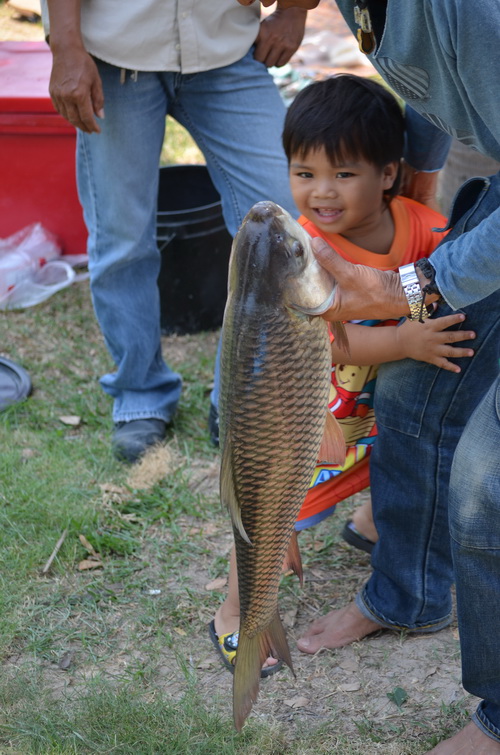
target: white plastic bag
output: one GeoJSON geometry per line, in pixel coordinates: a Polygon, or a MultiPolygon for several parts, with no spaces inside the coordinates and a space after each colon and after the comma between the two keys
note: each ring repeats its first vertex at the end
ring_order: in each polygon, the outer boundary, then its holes
{"type": "Polygon", "coordinates": [[[76,276],[73,266],[60,258],[61,250],[55,237],[38,222],[25,228],[6,239],[0,239],[0,310],[33,306],[45,300],[57,291],[69,285],[75,280],[86,276],[76,276]]]}

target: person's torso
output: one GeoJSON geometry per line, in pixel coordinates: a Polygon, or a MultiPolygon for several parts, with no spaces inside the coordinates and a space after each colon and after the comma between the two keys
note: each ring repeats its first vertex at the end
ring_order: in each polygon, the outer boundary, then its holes
{"type": "MultiPolygon", "coordinates": [[[[128,2],[111,2],[107,0],[81,0],[81,27],[85,48],[94,56],[108,63],[131,70],[180,72],[186,74],[220,68],[241,59],[248,51],[256,39],[259,28],[260,4],[244,7],[235,0],[218,0],[212,3],[205,0],[135,0],[128,2]]],[[[45,30],[48,34],[48,21],[45,0],[41,0],[45,30]]]]}
{"type": "MultiPolygon", "coordinates": [[[[500,66],[496,52],[500,41],[500,5],[489,0],[476,0],[472,3],[468,0],[388,0],[385,19],[382,3],[369,2],[369,9],[373,15],[376,41],[376,48],[369,58],[371,62],[398,95],[437,126],[462,142],[495,159],[500,161],[500,121],[498,114],[496,91],[500,66]]],[[[349,27],[356,33],[353,0],[336,0],[349,27]]]]}

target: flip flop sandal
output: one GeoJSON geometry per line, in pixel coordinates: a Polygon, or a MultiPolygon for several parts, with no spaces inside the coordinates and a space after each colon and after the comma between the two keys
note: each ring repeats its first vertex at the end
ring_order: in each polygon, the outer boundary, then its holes
{"type": "MultiPolygon", "coordinates": [[[[239,632],[238,631],[221,635],[216,634],[214,620],[212,620],[208,626],[210,638],[219,656],[226,667],[232,673],[234,673],[234,665],[236,658],[236,654],[238,643],[239,632]]],[[[272,675],[282,668],[283,662],[279,661],[275,665],[261,669],[261,678],[265,678],[272,675]]]]}
{"type": "Polygon", "coordinates": [[[362,550],[367,553],[371,554],[373,550],[375,543],[361,535],[356,529],[351,519],[348,519],[341,533],[342,538],[349,544],[358,549],[362,550]]]}

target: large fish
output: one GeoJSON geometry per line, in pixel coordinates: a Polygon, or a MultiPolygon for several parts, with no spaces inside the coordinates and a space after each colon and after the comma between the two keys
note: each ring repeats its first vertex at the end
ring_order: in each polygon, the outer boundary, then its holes
{"type": "MultiPolygon", "coordinates": [[[[221,450],[221,499],[231,513],[236,547],[240,602],[240,630],[233,685],[233,708],[235,728],[240,731],[258,694],[261,667],[270,652],[293,668],[285,632],[278,613],[278,589],[284,561],[302,578],[300,558],[293,527],[306,495],[318,457],[341,463],[345,455],[345,444],[341,429],[327,408],[331,369],[331,348],[326,321],[317,316],[331,307],[335,286],[332,277],[315,261],[309,235],[284,209],[267,200],[251,207],[233,243],[229,267],[228,297],[223,322],[220,410],[221,450]]],[[[340,323],[337,335],[341,342],[346,336],[340,323]]]]}

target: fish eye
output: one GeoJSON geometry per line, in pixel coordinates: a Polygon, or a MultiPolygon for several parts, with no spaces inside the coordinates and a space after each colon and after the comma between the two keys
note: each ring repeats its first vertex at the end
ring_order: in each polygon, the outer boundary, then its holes
{"type": "Polygon", "coordinates": [[[302,245],[299,241],[294,241],[292,245],[292,252],[296,258],[301,257],[304,255],[304,249],[302,245]]]}

